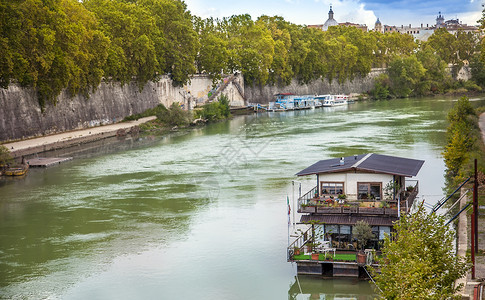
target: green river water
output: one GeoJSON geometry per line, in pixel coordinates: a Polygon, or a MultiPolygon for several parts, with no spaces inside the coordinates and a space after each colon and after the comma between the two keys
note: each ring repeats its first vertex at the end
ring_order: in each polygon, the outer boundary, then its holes
{"type": "MultiPolygon", "coordinates": [[[[303,193],[313,187],[314,177],[296,178],[294,174],[320,159],[371,152],[426,160],[417,178],[420,182],[420,198],[431,204],[442,197],[444,165],[441,153],[445,142],[446,113],[456,98],[427,98],[355,103],[346,107],[274,113],[235,117],[231,120],[168,136],[109,141],[68,150],[75,160],[48,169],[32,169],[25,178],[0,178],[0,298],[9,299],[373,299],[373,285],[365,281],[336,279],[328,280],[298,276],[303,295],[295,279],[296,267],[286,261],[287,231],[287,195],[292,198],[292,180],[302,180],[303,193]]],[[[485,97],[472,99],[475,106],[485,105],[485,97]]],[[[47,155],[66,155],[64,151],[47,155]]]]}

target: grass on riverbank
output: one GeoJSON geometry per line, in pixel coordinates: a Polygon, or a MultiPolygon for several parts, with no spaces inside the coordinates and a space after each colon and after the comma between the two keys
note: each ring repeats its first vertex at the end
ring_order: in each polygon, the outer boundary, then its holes
{"type": "MultiPolygon", "coordinates": [[[[319,261],[323,261],[327,260],[331,258],[335,261],[340,261],[355,262],[356,260],[356,254],[350,254],[336,253],[334,257],[333,254],[327,254],[326,259],[324,254],[319,254],[319,261]]],[[[293,258],[295,260],[311,260],[311,255],[299,254],[301,255],[294,255],[293,258]]]]}
{"type": "Polygon", "coordinates": [[[194,122],[194,116],[203,123],[208,122],[213,122],[223,120],[230,118],[229,100],[226,95],[221,95],[218,100],[204,105],[199,109],[194,110],[194,114],[190,111],[185,110],[177,103],[173,103],[168,109],[162,104],[160,104],[154,108],[145,111],[139,114],[132,115],[124,119],[124,121],[137,120],[143,117],[156,115],[158,119],[146,123],[139,126],[141,131],[159,131],[164,132],[174,128],[184,128],[199,122],[194,122]]]}

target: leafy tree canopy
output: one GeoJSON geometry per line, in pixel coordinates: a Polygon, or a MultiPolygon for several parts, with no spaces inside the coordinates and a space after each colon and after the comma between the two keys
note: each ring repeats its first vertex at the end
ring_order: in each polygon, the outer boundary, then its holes
{"type": "Polygon", "coordinates": [[[454,234],[446,224],[444,217],[436,214],[428,215],[422,205],[415,213],[403,216],[394,226],[395,232],[385,238],[382,250],[383,257],[380,261],[380,273],[374,272],[376,283],[381,291],[380,296],[386,299],[452,299],[460,287],[454,285],[455,281],[465,275],[469,267],[463,258],[456,256],[454,252],[454,234]]]}

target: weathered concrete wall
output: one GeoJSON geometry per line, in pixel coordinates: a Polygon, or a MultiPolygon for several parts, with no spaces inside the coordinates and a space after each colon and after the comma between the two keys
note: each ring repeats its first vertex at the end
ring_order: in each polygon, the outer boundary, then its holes
{"type": "Polygon", "coordinates": [[[349,94],[366,92],[372,89],[374,85],[375,78],[379,75],[385,72],[385,69],[373,69],[365,78],[356,78],[352,81],[347,81],[342,84],[340,84],[335,80],[330,83],[326,80],[317,80],[307,84],[301,85],[295,80],[288,86],[261,86],[253,85],[251,86],[245,85],[245,95],[248,102],[265,104],[275,99],[274,95],[278,93],[293,93],[299,95],[337,94],[349,94]]]}
{"type": "MultiPolygon", "coordinates": [[[[60,94],[56,105],[47,104],[44,112],[41,111],[34,89],[28,88],[21,88],[13,83],[6,89],[0,89],[0,140],[5,141],[43,135],[116,122],[131,114],[139,113],[147,109],[154,107],[159,104],[160,100],[155,90],[155,83],[150,83],[140,92],[136,84],[127,84],[123,86],[119,84],[103,83],[89,99],[79,95],[69,98],[66,91],[60,94]]],[[[172,97],[166,97],[165,101],[170,101],[172,97]]]]}
{"type": "MultiPolygon", "coordinates": [[[[118,122],[130,115],[140,113],[161,103],[167,107],[176,102],[180,103],[184,109],[191,109],[206,102],[209,94],[213,89],[210,77],[206,75],[194,75],[191,79],[190,83],[182,87],[173,87],[171,79],[167,76],[163,76],[156,82],[148,82],[141,92],[135,83],[125,84],[102,82],[98,88],[88,99],[80,95],[70,97],[65,91],[58,97],[56,105],[47,104],[43,113],[41,110],[34,90],[30,88],[22,88],[15,84],[11,84],[7,89],[0,89],[0,141],[7,141],[28,138],[118,122]]],[[[244,106],[244,100],[232,83],[223,93],[227,95],[234,106],[244,106]]],[[[237,80],[243,82],[243,78],[240,74],[237,80]]]]}
{"type": "MultiPolygon", "coordinates": [[[[191,79],[190,83],[182,87],[173,87],[171,79],[167,76],[162,76],[159,81],[147,83],[141,92],[135,83],[125,84],[102,82],[98,88],[88,99],[80,95],[70,98],[66,91],[60,94],[56,105],[47,104],[44,112],[41,112],[34,89],[29,88],[22,88],[15,84],[11,84],[7,89],[0,89],[0,141],[5,141],[28,138],[77,129],[85,128],[117,122],[130,115],[140,113],[161,103],[168,107],[174,102],[178,102],[186,109],[191,109],[197,105],[206,102],[208,98],[208,94],[212,89],[212,81],[208,75],[194,75],[191,79]]],[[[228,89],[227,94],[236,103],[240,103],[241,96],[228,89]]]]}

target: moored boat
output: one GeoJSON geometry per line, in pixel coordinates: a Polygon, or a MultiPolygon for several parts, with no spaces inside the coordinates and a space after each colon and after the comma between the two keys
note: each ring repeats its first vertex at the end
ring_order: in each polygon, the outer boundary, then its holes
{"type": "Polygon", "coordinates": [[[11,167],[6,169],[3,173],[3,175],[10,176],[20,176],[24,175],[28,172],[29,166],[28,164],[25,164],[19,167],[11,167]]]}
{"type": "Polygon", "coordinates": [[[314,98],[317,99],[321,102],[323,107],[331,107],[336,106],[347,105],[348,103],[349,96],[345,95],[319,95],[314,98]]]}

